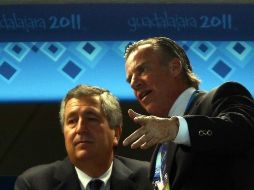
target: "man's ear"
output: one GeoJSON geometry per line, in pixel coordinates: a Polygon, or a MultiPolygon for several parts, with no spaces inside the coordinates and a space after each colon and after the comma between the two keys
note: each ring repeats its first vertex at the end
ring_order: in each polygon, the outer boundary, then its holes
{"type": "Polygon", "coordinates": [[[168,66],[171,74],[171,76],[176,77],[180,75],[182,70],[182,64],[179,58],[173,58],[170,62],[168,66]]]}
{"type": "Polygon", "coordinates": [[[113,143],[116,147],[117,146],[119,142],[122,132],[122,127],[121,126],[119,127],[114,128],[115,133],[113,143]]]}

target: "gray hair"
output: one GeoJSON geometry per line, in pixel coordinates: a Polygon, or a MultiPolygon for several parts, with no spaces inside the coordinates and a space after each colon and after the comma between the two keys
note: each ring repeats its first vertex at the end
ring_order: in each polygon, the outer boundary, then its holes
{"type": "Polygon", "coordinates": [[[106,117],[110,127],[113,128],[122,127],[123,123],[122,113],[118,99],[112,94],[107,90],[105,89],[93,86],[85,85],[79,85],[69,91],[61,102],[60,110],[59,114],[60,122],[63,129],[65,117],[64,119],[65,109],[66,104],[71,98],[75,98],[79,99],[83,97],[92,96],[99,96],[101,101],[101,106],[104,113],[106,117]]]}
{"type": "Polygon", "coordinates": [[[185,52],[182,47],[181,47],[174,41],[169,38],[163,37],[153,37],[151,38],[143,39],[133,43],[133,44],[128,45],[125,51],[125,60],[127,60],[128,56],[140,46],[144,45],[149,44],[153,47],[154,50],[160,50],[160,52],[166,60],[167,59],[178,58],[180,61],[182,65],[183,69],[183,73],[185,77],[186,82],[191,86],[192,86],[198,90],[200,81],[197,76],[193,73],[191,64],[185,52]]]}

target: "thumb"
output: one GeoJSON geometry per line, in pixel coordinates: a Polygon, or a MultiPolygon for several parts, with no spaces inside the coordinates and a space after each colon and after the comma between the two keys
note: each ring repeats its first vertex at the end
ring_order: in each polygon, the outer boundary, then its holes
{"type": "Polygon", "coordinates": [[[131,109],[129,109],[128,112],[130,118],[133,119],[136,117],[140,116],[142,115],[136,112],[131,109]]]}
{"type": "Polygon", "coordinates": [[[129,108],[128,113],[130,117],[134,122],[139,124],[142,125],[146,123],[147,121],[147,119],[145,115],[140,114],[136,112],[131,109],[130,110],[129,108]]]}

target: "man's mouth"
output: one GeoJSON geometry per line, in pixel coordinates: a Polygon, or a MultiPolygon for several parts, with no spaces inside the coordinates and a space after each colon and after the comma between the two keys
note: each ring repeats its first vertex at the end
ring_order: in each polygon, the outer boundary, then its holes
{"type": "Polygon", "coordinates": [[[149,90],[148,91],[144,91],[142,92],[138,95],[138,99],[141,100],[141,101],[145,99],[145,97],[146,97],[153,91],[149,90]]]}
{"type": "Polygon", "coordinates": [[[79,140],[74,143],[75,145],[82,144],[92,144],[93,142],[93,141],[89,139],[85,139],[83,140],[79,140]]]}

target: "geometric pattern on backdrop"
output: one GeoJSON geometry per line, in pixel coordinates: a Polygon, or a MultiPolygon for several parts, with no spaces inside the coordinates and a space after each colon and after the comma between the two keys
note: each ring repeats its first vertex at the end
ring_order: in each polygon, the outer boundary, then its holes
{"type": "MultiPolygon", "coordinates": [[[[98,85],[109,89],[117,96],[121,99],[130,99],[134,98],[132,91],[125,81],[124,60],[123,56],[125,48],[132,41],[65,41],[63,42],[12,42],[0,43],[0,80],[1,90],[0,101],[40,101],[57,100],[61,99],[67,90],[80,83],[87,83],[93,85],[98,85]]],[[[254,77],[252,76],[254,71],[254,41],[177,41],[186,50],[195,71],[201,80],[201,89],[208,90],[225,81],[232,80],[242,82],[254,95],[254,77]]]]}

